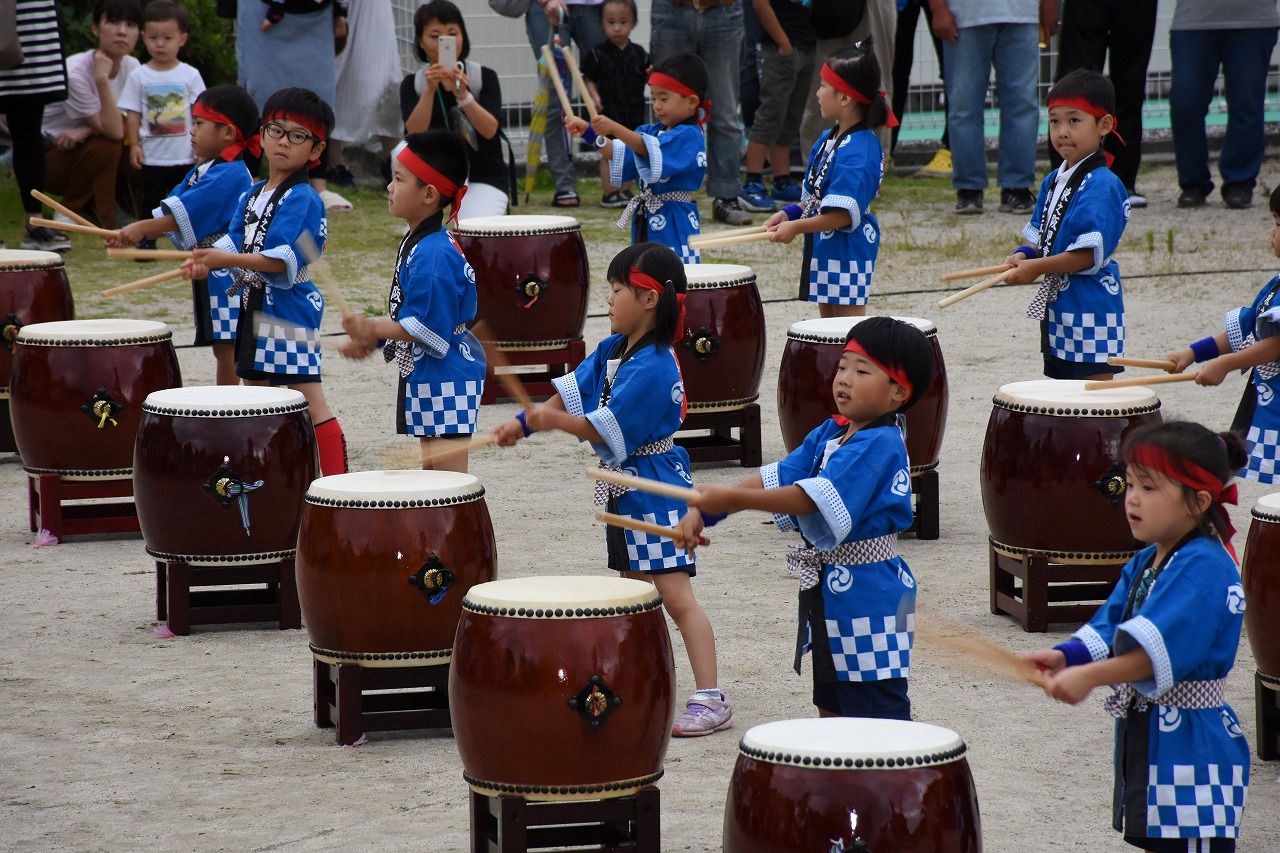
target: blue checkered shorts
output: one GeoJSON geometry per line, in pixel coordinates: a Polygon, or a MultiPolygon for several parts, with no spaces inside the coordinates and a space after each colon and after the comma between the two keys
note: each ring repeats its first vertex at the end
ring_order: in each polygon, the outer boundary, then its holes
{"type": "Polygon", "coordinates": [[[1148,793],[1147,821],[1149,829],[1162,838],[1237,837],[1246,794],[1245,769],[1242,765],[1196,765],[1150,766],[1150,783],[1148,793]]]}
{"type": "Polygon", "coordinates": [[[1280,431],[1269,429],[1261,429],[1251,425],[1247,434],[1246,441],[1249,447],[1249,455],[1245,469],[1240,473],[1244,478],[1267,484],[1276,483],[1278,446],[1280,446],[1280,431]]]}
{"type": "Polygon", "coordinates": [[[821,303],[848,305],[863,305],[868,302],[870,285],[875,262],[871,260],[863,262],[831,258],[823,259],[813,256],[810,261],[809,273],[810,289],[809,301],[821,303]]]}
{"type": "Polygon", "coordinates": [[[1122,315],[1114,313],[1097,314],[1091,313],[1057,312],[1051,306],[1047,309],[1048,331],[1048,341],[1052,355],[1064,360],[1079,362],[1105,362],[1108,357],[1121,355],[1123,351],[1124,333],[1122,315]]]}
{"type": "Polygon", "coordinates": [[[840,680],[857,681],[908,677],[914,625],[914,613],[907,613],[903,625],[899,625],[896,616],[874,617],[863,617],[851,619],[826,619],[826,626],[834,667],[840,680]]]}
{"type": "MultiPolygon", "coordinates": [[[[694,562],[687,550],[675,546],[670,538],[650,535],[644,532],[624,529],[630,571],[659,572],[692,566],[694,562]]],[[[661,517],[654,513],[642,513],[641,520],[672,527],[680,521],[680,512],[672,510],[661,517]]]]}
{"type": "Polygon", "coordinates": [[[421,436],[456,435],[469,435],[474,433],[483,389],[483,381],[469,381],[455,382],[449,381],[435,384],[406,382],[404,405],[406,434],[421,436]]]}

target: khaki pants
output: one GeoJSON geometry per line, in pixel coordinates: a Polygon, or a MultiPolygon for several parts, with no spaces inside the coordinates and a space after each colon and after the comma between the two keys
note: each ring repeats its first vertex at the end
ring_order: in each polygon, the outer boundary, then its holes
{"type": "Polygon", "coordinates": [[[71,150],[64,150],[52,145],[46,148],[46,190],[52,194],[60,196],[64,205],[74,211],[96,220],[102,228],[116,229],[117,176],[128,169],[125,146],[119,141],[113,141],[96,134],[71,150]]]}

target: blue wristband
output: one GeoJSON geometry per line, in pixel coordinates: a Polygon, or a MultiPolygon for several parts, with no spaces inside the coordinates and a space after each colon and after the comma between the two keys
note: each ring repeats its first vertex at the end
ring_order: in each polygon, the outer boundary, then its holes
{"type": "Polygon", "coordinates": [[[589,125],[581,136],[583,142],[589,145],[594,145],[597,141],[597,135],[589,125]]]}
{"type": "Polygon", "coordinates": [[[1078,639],[1074,638],[1066,642],[1056,645],[1053,649],[1063,652],[1067,667],[1080,665],[1092,662],[1092,656],[1085,644],[1078,639]]]}
{"type": "Polygon", "coordinates": [[[533,434],[533,430],[528,425],[526,421],[526,411],[521,411],[516,416],[516,420],[518,420],[523,430],[524,437],[528,437],[533,434]]]}
{"type": "Polygon", "coordinates": [[[1219,347],[1214,337],[1207,337],[1200,340],[1193,342],[1189,345],[1194,354],[1194,359],[1197,364],[1206,361],[1216,358],[1220,355],[1219,347]]]}
{"type": "Polygon", "coordinates": [[[795,220],[803,217],[803,210],[799,204],[790,204],[783,208],[783,211],[787,216],[789,220],[795,220]]]}
{"type": "Polygon", "coordinates": [[[728,513],[711,513],[703,511],[702,516],[704,527],[712,527],[727,518],[728,513]]]}
{"type": "Polygon", "coordinates": [[[1027,259],[1038,258],[1042,256],[1039,250],[1031,246],[1023,245],[1016,249],[1013,254],[1022,253],[1027,259]]]}

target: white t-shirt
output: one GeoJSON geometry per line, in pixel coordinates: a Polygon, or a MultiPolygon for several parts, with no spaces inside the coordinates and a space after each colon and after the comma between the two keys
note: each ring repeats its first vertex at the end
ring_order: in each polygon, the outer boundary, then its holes
{"type": "Polygon", "coordinates": [[[152,166],[190,165],[194,162],[189,136],[191,121],[191,106],[206,87],[196,68],[180,61],[174,68],[160,72],[147,65],[140,66],[129,75],[119,101],[121,110],[140,113],[140,133],[145,165],[152,166]]]}
{"type": "MultiPolygon", "coordinates": [[[[45,108],[42,130],[45,137],[54,138],[66,131],[85,125],[87,118],[98,114],[102,108],[94,73],[94,49],[69,56],[66,61],[68,80],[68,96],[66,100],[48,104],[45,108]]],[[[110,87],[118,102],[129,75],[140,66],[139,61],[130,55],[122,59],[115,77],[110,80],[110,87]]]]}

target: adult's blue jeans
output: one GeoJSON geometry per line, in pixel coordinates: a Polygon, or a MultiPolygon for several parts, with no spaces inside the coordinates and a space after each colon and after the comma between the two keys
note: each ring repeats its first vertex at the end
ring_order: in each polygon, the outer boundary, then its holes
{"type": "Polygon", "coordinates": [[[1036,24],[995,24],[960,29],[956,43],[943,41],[948,130],[953,162],[953,185],[958,190],[983,190],[988,182],[984,136],[984,104],[992,68],[996,77],[995,90],[1000,119],[997,184],[1004,189],[1031,189],[1035,181],[1035,161],[1039,116],[1036,86],[1038,78],[1038,29],[1036,24]]]}
{"type": "Polygon", "coordinates": [[[1170,31],[1172,70],[1170,97],[1171,119],[1179,186],[1184,188],[1198,187],[1207,193],[1212,189],[1205,121],[1219,69],[1223,72],[1228,121],[1219,160],[1219,170],[1224,184],[1242,184],[1252,189],[1260,170],[1264,149],[1264,104],[1266,80],[1271,54],[1277,40],[1277,28],[1224,30],[1170,31]]]}
{"type": "Polygon", "coordinates": [[[652,0],[650,50],[654,65],[677,53],[688,52],[697,54],[707,67],[709,82],[707,97],[712,103],[707,143],[708,151],[707,193],[716,198],[736,198],[739,193],[739,175],[743,142],[742,127],[738,112],[740,60],[744,37],[743,11],[740,0],[702,11],[667,0],[652,0]]]}

